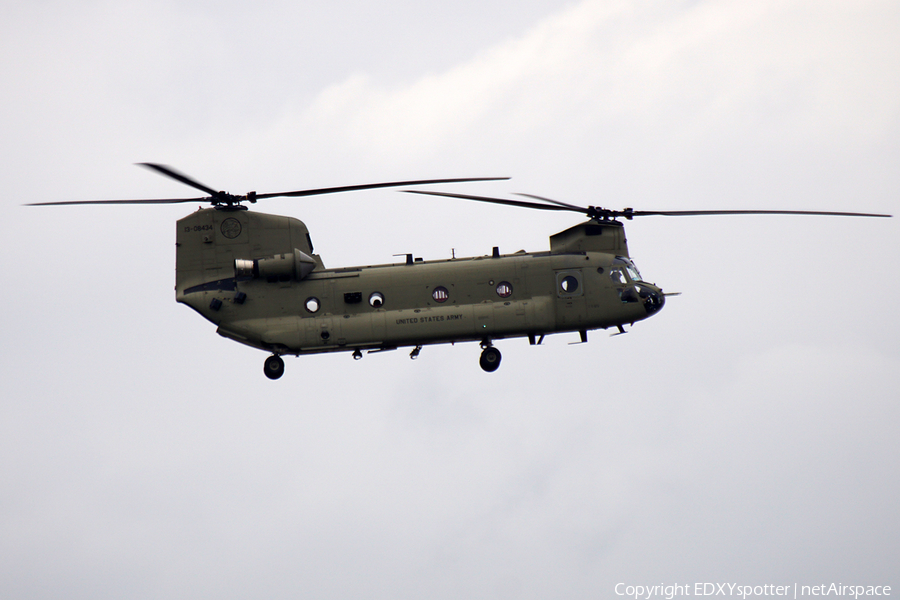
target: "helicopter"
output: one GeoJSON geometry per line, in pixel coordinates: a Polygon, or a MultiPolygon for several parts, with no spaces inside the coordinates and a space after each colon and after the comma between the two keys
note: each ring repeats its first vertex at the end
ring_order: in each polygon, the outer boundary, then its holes
{"type": "Polygon", "coordinates": [[[550,236],[550,250],[501,254],[496,246],[490,255],[425,261],[407,253],[404,260],[389,264],[328,268],[314,249],[308,227],[297,218],[250,211],[246,205],[265,198],[306,196],[381,188],[501,180],[508,177],[410,180],[274,193],[235,195],[208,187],[170,167],[152,162],[138,164],[208,194],[199,198],[67,201],[34,203],[29,206],[88,204],[149,204],[198,203],[211,204],[176,221],[176,301],[187,305],[216,326],[218,335],[269,353],[262,368],[267,378],[277,380],[286,372],[283,357],[332,352],[350,352],[356,361],[366,354],[411,347],[410,358],[416,359],[425,345],[476,341],[480,346],[479,366],[486,372],[496,372],[503,357],[493,342],[511,338],[527,338],[531,345],[540,345],[548,334],[577,332],[583,344],[592,330],[613,328],[617,334],[662,310],[670,293],[643,278],[629,253],[622,221],[641,216],[762,215],[826,215],[852,217],[891,217],[872,213],[778,210],[704,210],[654,211],[581,206],[530,194],[520,194],[523,200],[413,189],[404,192],[548,211],[568,211],[585,215],[587,220],[550,236]]]}

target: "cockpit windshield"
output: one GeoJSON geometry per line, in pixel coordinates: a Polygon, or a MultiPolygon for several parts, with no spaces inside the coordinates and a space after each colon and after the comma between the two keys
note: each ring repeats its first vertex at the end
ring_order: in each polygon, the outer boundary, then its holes
{"type": "Polygon", "coordinates": [[[627,257],[617,256],[613,261],[613,266],[618,266],[628,272],[628,277],[634,282],[639,282],[643,281],[641,276],[637,268],[631,259],[627,257]]]}

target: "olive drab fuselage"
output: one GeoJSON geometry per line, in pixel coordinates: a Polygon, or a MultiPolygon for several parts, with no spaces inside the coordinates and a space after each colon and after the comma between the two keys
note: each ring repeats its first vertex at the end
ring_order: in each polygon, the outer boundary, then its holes
{"type": "Polygon", "coordinates": [[[623,225],[617,221],[586,221],[551,237],[550,251],[501,254],[496,250],[488,256],[423,261],[410,256],[396,264],[327,269],[314,251],[307,227],[298,219],[235,208],[207,208],[182,218],[177,224],[176,297],[218,326],[220,335],[280,356],[336,351],[372,351],[408,346],[419,347],[430,344],[475,340],[488,347],[493,340],[516,337],[536,338],[556,332],[581,332],[584,340],[589,329],[617,328],[647,318],[664,306],[662,290],[642,281],[628,254],[623,225]]]}

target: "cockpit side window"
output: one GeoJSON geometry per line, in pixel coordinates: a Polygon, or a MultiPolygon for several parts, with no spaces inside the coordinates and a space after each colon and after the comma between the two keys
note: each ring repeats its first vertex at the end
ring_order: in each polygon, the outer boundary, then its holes
{"type": "Polygon", "coordinates": [[[612,262],[610,270],[610,276],[617,289],[620,299],[624,303],[636,303],[640,301],[639,294],[640,286],[634,285],[643,281],[639,272],[633,262],[628,257],[617,256],[612,262]]]}

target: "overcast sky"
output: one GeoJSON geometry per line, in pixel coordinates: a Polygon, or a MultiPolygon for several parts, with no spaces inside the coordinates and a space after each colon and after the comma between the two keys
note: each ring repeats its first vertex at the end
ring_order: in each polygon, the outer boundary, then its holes
{"type": "MultiPolygon", "coordinates": [[[[627,223],[629,247],[645,278],[681,295],[622,337],[594,331],[582,346],[574,334],[552,336],[539,348],[517,339],[497,342],[505,358],[495,374],[480,371],[477,344],[428,347],[412,362],[404,349],[352,360],[349,354],[288,358],[285,377],[272,383],[261,373],[265,353],[233,343],[174,297],[174,221],[196,208],[189,205],[31,208],[23,202],[194,196],[197,192],[132,164],[145,161],[170,164],[217,190],[269,192],[410,178],[510,176],[509,182],[465,184],[452,190],[503,196],[522,191],[574,203],[642,209],[801,209],[897,213],[900,184],[900,3],[884,0],[561,1],[351,2],[222,1],[10,2],[0,2],[2,181],[3,338],[0,368],[0,595],[6,598],[270,598],[477,599],[615,598],[615,584],[819,584],[900,585],[900,436],[899,220],[780,217],[643,218],[627,223]]],[[[302,218],[328,267],[389,262],[406,251],[428,259],[548,248],[548,236],[579,221],[575,216],[380,191],[268,202],[253,209],[302,218]]]]}

